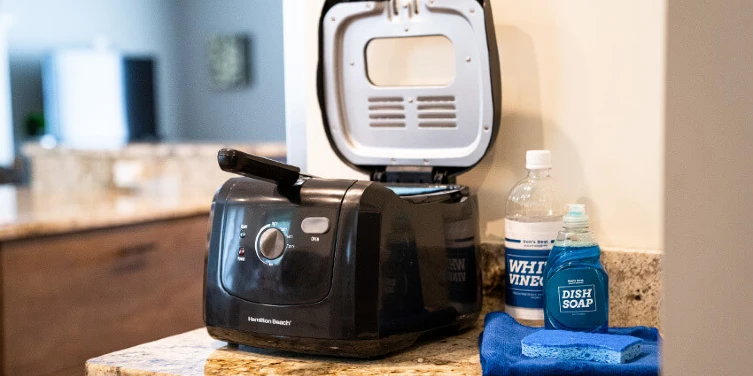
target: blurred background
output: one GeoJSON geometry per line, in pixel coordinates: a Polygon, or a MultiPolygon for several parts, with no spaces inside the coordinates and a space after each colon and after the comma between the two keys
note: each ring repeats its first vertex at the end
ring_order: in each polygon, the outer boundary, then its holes
{"type": "Polygon", "coordinates": [[[203,270],[210,210],[214,191],[231,176],[217,168],[217,150],[227,146],[279,160],[286,159],[282,0],[0,0],[0,375],[80,375],[88,358],[202,327],[203,270]]]}
{"type": "MultiPolygon", "coordinates": [[[[223,1],[220,7],[212,0],[0,0],[0,61],[0,78],[0,182],[47,186],[51,183],[34,180],[36,170],[50,171],[51,166],[35,164],[61,148],[70,156],[81,154],[72,150],[120,150],[127,154],[129,143],[141,143],[140,154],[150,154],[144,143],[162,142],[172,146],[212,144],[212,153],[216,152],[216,144],[271,144],[278,148],[273,154],[284,156],[285,119],[284,108],[282,6],[280,1],[244,0],[223,1]]],[[[171,154],[176,150],[164,150],[164,144],[160,152],[171,154]]],[[[202,153],[196,148],[183,153],[202,153]]]]}

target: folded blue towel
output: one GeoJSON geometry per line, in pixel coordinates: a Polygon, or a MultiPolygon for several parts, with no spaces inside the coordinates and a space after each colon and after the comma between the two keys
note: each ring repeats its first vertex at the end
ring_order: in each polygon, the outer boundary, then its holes
{"type": "Polygon", "coordinates": [[[529,358],[522,354],[521,339],[541,329],[521,325],[505,312],[494,312],[487,315],[485,319],[484,332],[479,336],[480,355],[483,374],[496,376],[517,375],[619,375],[631,376],[654,375],[659,375],[660,344],[661,339],[656,328],[641,327],[623,328],[609,328],[609,334],[629,335],[643,339],[642,348],[642,354],[630,363],[620,364],[597,363],[588,361],[570,361],[541,358],[529,358]]]}

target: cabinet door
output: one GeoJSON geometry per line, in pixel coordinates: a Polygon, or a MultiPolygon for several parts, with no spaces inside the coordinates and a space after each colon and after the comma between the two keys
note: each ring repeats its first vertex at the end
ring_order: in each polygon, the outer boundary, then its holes
{"type": "Polygon", "coordinates": [[[202,309],[204,256],[207,239],[207,216],[202,216],[146,224],[17,241],[3,244],[0,250],[0,277],[2,281],[2,354],[4,375],[39,375],[70,372],[83,373],[85,360],[93,357],[203,326],[202,309]]]}

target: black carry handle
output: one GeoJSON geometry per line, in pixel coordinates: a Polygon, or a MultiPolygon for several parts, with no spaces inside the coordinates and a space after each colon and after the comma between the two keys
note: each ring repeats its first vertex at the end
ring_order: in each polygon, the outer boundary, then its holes
{"type": "Polygon", "coordinates": [[[224,171],[255,179],[260,179],[276,183],[282,186],[291,186],[295,184],[301,176],[299,167],[285,164],[270,159],[249,154],[233,149],[221,149],[218,153],[218,161],[220,168],[224,171]]]}

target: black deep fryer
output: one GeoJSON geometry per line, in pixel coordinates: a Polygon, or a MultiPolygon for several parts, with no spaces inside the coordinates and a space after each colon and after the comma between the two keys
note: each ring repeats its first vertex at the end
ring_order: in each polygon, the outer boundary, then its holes
{"type": "Polygon", "coordinates": [[[412,0],[404,1],[326,1],[320,22],[319,97],[329,142],[343,162],[372,176],[370,181],[324,179],[302,175],[298,168],[226,148],[217,155],[221,168],[243,176],[228,180],[217,192],[212,207],[210,242],[206,267],[204,317],[210,336],[231,343],[308,353],[361,357],[377,356],[410,346],[421,335],[438,329],[459,330],[473,326],[481,311],[478,205],[467,187],[454,184],[454,176],[476,165],[491,146],[498,130],[501,98],[498,56],[490,2],[473,0],[412,0]],[[448,85],[379,87],[368,81],[365,48],[373,39],[440,35],[450,39],[455,50],[455,78],[448,85]]]}

